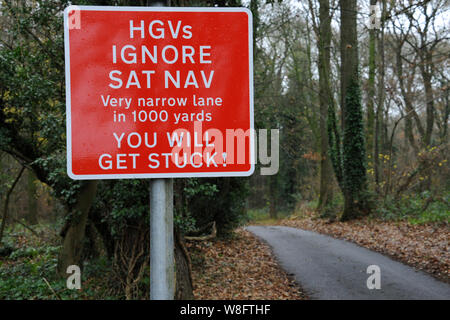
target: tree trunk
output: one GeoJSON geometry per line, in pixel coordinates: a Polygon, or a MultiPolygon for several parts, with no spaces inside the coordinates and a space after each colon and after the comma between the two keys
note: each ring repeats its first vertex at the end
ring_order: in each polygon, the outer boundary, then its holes
{"type": "Polygon", "coordinates": [[[269,179],[270,202],[269,211],[269,215],[271,219],[276,219],[278,218],[277,211],[277,200],[278,196],[277,183],[277,175],[272,175],[269,179]]]}
{"type": "Polygon", "coordinates": [[[175,238],[175,251],[174,253],[175,257],[176,277],[175,300],[190,300],[194,299],[193,290],[191,263],[189,255],[185,247],[181,234],[177,231],[175,231],[174,240],[175,238]]]}
{"type": "Polygon", "coordinates": [[[356,17],[357,10],[356,5],[356,0],[340,0],[341,20],[340,30],[341,36],[340,46],[341,58],[340,76],[341,80],[341,97],[342,119],[342,127],[344,131],[346,127],[345,119],[346,111],[346,105],[345,100],[348,86],[354,77],[357,77],[358,73],[358,59],[357,40],[356,17]]]}
{"type": "Polygon", "coordinates": [[[319,16],[320,20],[318,44],[319,52],[318,66],[319,72],[319,82],[320,120],[320,150],[321,154],[320,169],[320,188],[318,208],[317,208],[321,215],[325,213],[327,207],[332,199],[332,168],[329,156],[329,150],[327,124],[328,113],[328,109],[333,99],[329,82],[330,62],[331,27],[331,20],[329,4],[329,0],[320,0],[320,11],[319,16]]]}
{"type": "Polygon", "coordinates": [[[29,225],[34,225],[38,223],[37,215],[38,213],[37,206],[36,189],[36,185],[35,183],[36,179],[34,173],[30,170],[28,170],[27,175],[27,196],[28,204],[27,213],[25,219],[29,225]]]}
{"type": "Polygon", "coordinates": [[[401,53],[403,45],[403,42],[401,42],[396,49],[396,71],[397,77],[404,102],[407,115],[405,118],[405,137],[417,155],[419,150],[415,141],[413,130],[413,125],[412,118],[415,117],[419,132],[423,138],[423,130],[418,116],[413,107],[412,101],[410,96],[411,92],[411,83],[413,80],[414,72],[412,77],[408,81],[408,91],[404,80],[403,63],[401,53]]]}
{"type": "MultiPolygon", "coordinates": [[[[368,80],[367,103],[367,135],[366,133],[367,141],[367,152],[370,156],[373,154],[374,142],[375,114],[375,87],[376,57],[376,28],[369,29],[369,76],[368,80]]],[[[376,5],[377,0],[370,0],[370,5],[376,5]]]]}
{"type": "Polygon", "coordinates": [[[68,266],[73,265],[77,265],[81,268],[82,267],[81,262],[86,225],[90,208],[96,193],[98,181],[95,180],[91,181],[87,181],[78,194],[76,203],[72,211],[73,216],[66,231],[65,231],[63,243],[58,259],[57,271],[60,276],[65,277],[67,276],[66,271],[68,266]]]}
{"type": "Polygon", "coordinates": [[[0,244],[1,244],[6,223],[8,216],[9,203],[10,197],[16,185],[20,179],[25,168],[23,165],[10,188],[8,190],[6,195],[3,209],[2,222],[0,228],[0,244]]]}
{"type": "Polygon", "coordinates": [[[378,103],[376,110],[375,119],[375,131],[373,141],[374,146],[373,153],[373,160],[375,181],[375,185],[377,193],[380,193],[380,180],[381,170],[380,166],[379,155],[382,151],[382,147],[380,144],[382,133],[382,115],[384,107],[384,97],[385,89],[384,85],[385,67],[384,40],[384,22],[386,14],[386,1],[382,0],[382,11],[380,25],[381,23],[381,28],[378,41],[379,62],[378,85],[378,93],[377,97],[378,103]]]}
{"type": "Polygon", "coordinates": [[[340,28],[341,38],[341,101],[342,117],[343,139],[343,161],[344,211],[341,218],[343,221],[355,218],[360,215],[368,212],[367,197],[365,146],[363,119],[358,69],[358,53],[357,38],[356,17],[357,11],[356,0],[340,0],[341,18],[341,24],[340,28]]]}
{"type": "Polygon", "coordinates": [[[431,141],[434,123],[434,101],[432,85],[431,83],[432,79],[431,71],[432,57],[431,52],[427,51],[425,61],[421,66],[421,72],[425,91],[426,103],[426,125],[425,134],[423,142],[425,147],[431,146],[431,141]]]}

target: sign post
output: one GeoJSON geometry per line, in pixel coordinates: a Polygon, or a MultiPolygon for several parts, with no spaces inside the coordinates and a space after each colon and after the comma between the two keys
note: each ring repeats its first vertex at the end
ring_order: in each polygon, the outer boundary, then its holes
{"type": "MultiPolygon", "coordinates": [[[[173,179],[167,178],[165,179],[150,179],[149,187],[150,201],[150,300],[173,300],[175,292],[175,277],[173,229],[173,179]]],[[[150,6],[160,6],[160,3],[154,2],[150,6]]]]}
{"type": "Polygon", "coordinates": [[[151,300],[169,300],[174,298],[175,284],[174,248],[173,231],[173,179],[151,179],[150,182],[150,296],[151,300]]]}
{"type": "Polygon", "coordinates": [[[65,29],[67,148],[67,174],[74,179],[131,179],[150,178],[150,204],[151,216],[150,237],[151,299],[172,299],[174,295],[173,178],[188,177],[223,177],[250,176],[254,171],[253,84],[252,17],[250,11],[244,8],[109,7],[88,6],[70,6],[64,11],[65,29]]]}

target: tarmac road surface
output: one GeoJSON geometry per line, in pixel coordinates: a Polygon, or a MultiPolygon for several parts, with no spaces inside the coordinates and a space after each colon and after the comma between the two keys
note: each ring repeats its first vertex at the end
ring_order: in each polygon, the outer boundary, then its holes
{"type": "Polygon", "coordinates": [[[278,261],[283,269],[294,277],[295,279],[312,299],[450,299],[450,285],[439,281],[428,275],[378,253],[369,250],[347,241],[335,239],[321,234],[294,228],[278,226],[250,226],[245,228],[270,245],[278,261]],[[376,283],[374,270],[367,274],[367,268],[372,265],[379,266],[380,289],[368,289],[368,284],[373,287],[376,283]]]}

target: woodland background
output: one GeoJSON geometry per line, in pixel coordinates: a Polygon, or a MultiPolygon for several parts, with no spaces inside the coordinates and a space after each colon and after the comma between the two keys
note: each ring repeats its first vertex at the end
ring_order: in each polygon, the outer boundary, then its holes
{"type": "MultiPolygon", "coordinates": [[[[246,6],[253,12],[254,52],[255,128],[280,129],[280,167],[277,175],[261,176],[258,169],[250,178],[228,178],[174,179],[175,202],[177,298],[192,298],[199,268],[191,267],[205,262],[203,252],[185,244],[185,237],[196,237],[209,233],[213,222],[217,228],[217,239],[233,239],[235,227],[267,218],[270,223],[294,215],[301,217],[305,210],[326,223],[358,221],[380,224],[394,222],[417,226],[439,226],[448,235],[450,195],[449,144],[449,18],[450,2],[443,0],[377,0],[225,1],[171,1],[170,6],[246,6]],[[371,28],[370,5],[378,6],[379,28],[371,28]]],[[[149,229],[148,180],[72,181],[66,173],[64,53],[62,11],[70,2],[57,0],[39,1],[1,0],[0,5],[0,218],[0,299],[66,299],[146,299],[149,294],[149,229]],[[72,264],[83,265],[83,291],[65,290],[66,267],[72,264]]],[[[79,1],[71,4],[100,5],[148,5],[147,1],[79,1]]]]}

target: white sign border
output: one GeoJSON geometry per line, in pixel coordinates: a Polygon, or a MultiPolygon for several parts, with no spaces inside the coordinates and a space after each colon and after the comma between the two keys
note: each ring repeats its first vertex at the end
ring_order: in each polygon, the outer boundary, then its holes
{"type": "Polygon", "coordinates": [[[69,177],[75,180],[121,179],[161,178],[177,178],[200,177],[244,177],[252,175],[255,169],[255,147],[254,126],[254,90],[253,67],[253,29],[252,14],[250,10],[246,8],[236,7],[231,8],[215,7],[139,7],[101,6],[80,6],[72,5],[65,8],[64,13],[64,39],[65,61],[66,101],[66,123],[67,163],[67,173],[69,177]],[[248,17],[249,65],[249,87],[250,122],[250,170],[246,171],[204,172],[162,173],[128,174],[108,174],[80,175],[72,173],[72,145],[71,122],[71,96],[70,73],[70,57],[68,12],[72,10],[91,11],[113,11],[140,12],[144,11],[149,12],[242,12],[246,13],[248,17]]]}

